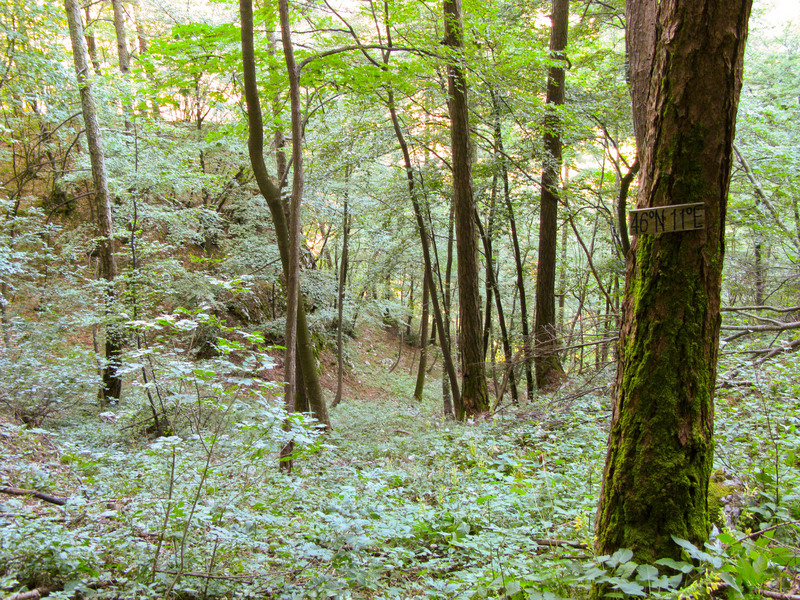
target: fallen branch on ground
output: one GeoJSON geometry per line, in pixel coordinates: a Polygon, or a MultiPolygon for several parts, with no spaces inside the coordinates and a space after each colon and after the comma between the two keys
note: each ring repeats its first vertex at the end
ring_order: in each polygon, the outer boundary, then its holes
{"type": "Polygon", "coordinates": [[[800,600],[800,595],[791,594],[776,592],[765,590],[756,589],[755,591],[760,595],[767,598],[773,598],[779,600],[800,600]]]}
{"type": "Polygon", "coordinates": [[[67,505],[67,499],[61,498],[33,490],[22,489],[13,487],[0,487],[0,493],[11,495],[26,496],[32,496],[52,504],[63,506],[67,505]]]}
{"type": "Polygon", "coordinates": [[[3,600],[38,600],[44,596],[48,595],[50,591],[48,588],[41,587],[30,591],[17,593],[7,597],[3,600]]]}
{"type": "Polygon", "coordinates": [[[530,538],[535,542],[541,545],[558,546],[567,546],[575,548],[583,549],[587,549],[588,545],[584,543],[567,540],[558,539],[540,538],[530,538]]]}

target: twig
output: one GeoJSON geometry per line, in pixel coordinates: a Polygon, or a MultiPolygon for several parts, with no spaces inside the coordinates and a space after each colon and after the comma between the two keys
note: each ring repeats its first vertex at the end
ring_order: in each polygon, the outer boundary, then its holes
{"type": "Polygon", "coordinates": [[[47,588],[42,587],[30,591],[17,593],[7,597],[3,600],[38,600],[49,593],[51,591],[47,588]]]}
{"type": "Polygon", "coordinates": [[[737,312],[757,310],[763,310],[781,313],[797,312],[800,311],[800,306],[786,307],[779,307],[764,305],[757,306],[725,307],[720,308],[720,312],[737,312]]]}
{"type": "Polygon", "coordinates": [[[777,524],[756,532],[747,535],[739,539],[738,542],[757,537],[767,532],[780,528],[780,527],[792,525],[800,523],[800,520],[795,520],[791,521],[777,524]]]}
{"type": "Polygon", "coordinates": [[[760,595],[767,598],[774,598],[780,600],[800,600],[800,595],[782,593],[778,592],[773,592],[768,590],[764,590],[756,589],[755,591],[760,595]]]}
{"type": "Polygon", "coordinates": [[[192,577],[210,580],[239,581],[247,581],[262,577],[268,577],[268,575],[246,575],[236,576],[214,575],[206,573],[186,572],[181,572],[169,570],[163,570],[157,569],[156,572],[171,575],[179,575],[186,577],[192,577]]]}
{"type": "Polygon", "coordinates": [[[582,549],[587,549],[588,545],[584,543],[567,540],[558,539],[542,538],[529,538],[538,544],[542,545],[557,546],[565,546],[582,549]]]}
{"type": "Polygon", "coordinates": [[[46,502],[61,506],[65,506],[67,503],[67,499],[61,498],[44,493],[33,490],[23,489],[12,487],[0,487],[0,493],[11,495],[26,496],[33,496],[46,502]]]}
{"type": "Polygon", "coordinates": [[[784,331],[800,329],[800,321],[796,321],[788,323],[772,322],[777,324],[767,325],[722,325],[721,330],[742,332],[747,333],[753,333],[771,331],[784,331]]]}

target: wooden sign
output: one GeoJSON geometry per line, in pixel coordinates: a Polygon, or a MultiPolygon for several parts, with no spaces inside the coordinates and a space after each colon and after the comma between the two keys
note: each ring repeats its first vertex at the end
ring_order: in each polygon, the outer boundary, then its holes
{"type": "Polygon", "coordinates": [[[693,204],[684,204],[633,210],[629,211],[629,231],[631,235],[652,234],[697,230],[705,228],[705,203],[695,203],[693,204]]]}

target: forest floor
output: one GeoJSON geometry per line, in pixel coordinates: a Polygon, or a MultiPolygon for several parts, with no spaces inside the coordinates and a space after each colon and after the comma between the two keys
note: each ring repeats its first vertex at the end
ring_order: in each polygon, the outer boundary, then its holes
{"type": "MultiPolygon", "coordinates": [[[[687,549],[686,559],[658,572],[622,552],[610,557],[592,557],[592,530],[604,459],[611,400],[605,393],[608,374],[573,379],[555,394],[538,396],[477,423],[457,423],[443,418],[440,373],[436,365],[428,378],[422,403],[413,401],[415,351],[406,345],[395,367],[400,340],[388,330],[372,325],[348,343],[348,373],[343,403],[331,412],[334,430],[326,436],[303,418],[290,421],[297,450],[291,475],[278,470],[276,452],[286,435],[283,418],[268,393],[248,395],[208,379],[174,390],[172,435],[152,438],[142,424],[141,392],[103,412],[83,406],[31,428],[0,419],[0,486],[38,491],[65,501],[63,507],[42,496],[0,494],[0,589],[9,594],[39,589],[59,598],[585,598],[592,582],[607,582],[619,593],[669,598],[680,580],[702,587],[723,581],[742,586],[789,586],[794,579],[788,556],[756,540],[687,549]]],[[[717,405],[718,488],[743,497],[741,523],[754,530],[794,519],[798,504],[796,463],[788,459],[798,444],[792,428],[798,409],[790,403],[768,405],[740,392],[728,392],[717,405]]],[[[336,386],[335,356],[328,351],[321,354],[323,380],[331,400],[336,386]]],[[[795,531],[789,528],[781,543],[796,546],[795,531]]],[[[734,529],[723,535],[744,537],[734,529]]]]}

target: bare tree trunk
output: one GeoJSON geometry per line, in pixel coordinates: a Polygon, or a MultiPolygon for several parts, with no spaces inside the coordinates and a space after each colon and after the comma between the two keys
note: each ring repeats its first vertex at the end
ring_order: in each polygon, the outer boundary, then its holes
{"type": "Polygon", "coordinates": [[[496,149],[496,156],[499,163],[503,189],[503,195],[509,221],[510,232],[514,254],[517,279],[516,283],[519,294],[521,326],[523,341],[523,354],[527,396],[531,397],[534,392],[534,383],[532,373],[533,359],[531,349],[529,325],[529,317],[527,307],[527,298],[524,284],[525,280],[524,270],[513,206],[511,202],[507,165],[508,161],[504,149],[501,121],[500,102],[496,94],[490,90],[492,100],[494,119],[494,137],[496,149]]]}
{"type": "Polygon", "coordinates": [[[471,167],[469,122],[466,79],[460,63],[463,45],[463,25],[461,0],[444,0],[445,44],[453,50],[448,66],[448,84],[455,216],[460,328],[459,344],[462,360],[462,386],[460,403],[455,404],[456,418],[460,420],[487,412],[489,407],[482,343],[482,324],[479,288],[480,280],[471,167]]]}
{"type": "Polygon", "coordinates": [[[295,397],[296,379],[295,375],[297,316],[297,309],[299,302],[299,250],[300,228],[300,204],[304,186],[302,140],[303,130],[300,102],[299,73],[293,51],[289,21],[288,0],[279,0],[279,7],[283,46],[290,88],[291,108],[293,179],[289,212],[288,237],[288,269],[286,273],[287,297],[287,308],[285,338],[286,349],[285,358],[285,379],[286,389],[285,403],[288,411],[295,411],[295,397]]]}
{"type": "MultiPolygon", "coordinates": [[[[476,213],[476,221],[485,251],[487,268],[486,272],[488,288],[486,297],[493,297],[496,305],[501,338],[505,360],[505,367],[508,371],[508,381],[513,403],[517,405],[519,401],[514,370],[514,358],[506,323],[504,311],[497,281],[497,275],[494,269],[494,265],[492,240],[489,233],[484,231],[476,213]]],[[[496,359],[492,356],[493,370],[496,366],[496,359]]],[[[492,372],[496,384],[496,372],[492,372]]],[[[495,384],[495,390],[499,389],[495,384]]],[[[502,399],[498,398],[498,402],[502,399]]]]}
{"type": "Polygon", "coordinates": [[[548,390],[558,386],[565,377],[557,352],[555,301],[555,282],[558,222],[557,217],[559,198],[559,175],[562,163],[561,120],[556,111],[564,102],[565,72],[563,62],[566,58],[565,51],[567,43],[569,0],[553,0],[552,21],[550,44],[551,59],[559,62],[549,68],[544,143],[545,154],[542,174],[538,261],[536,281],[536,311],[534,332],[535,342],[535,367],[537,388],[548,390]]]}
{"type": "MultiPolygon", "coordinates": [[[[336,407],[342,400],[343,376],[344,367],[343,354],[343,308],[346,288],[347,274],[349,259],[349,244],[350,222],[349,210],[347,191],[345,191],[345,197],[343,205],[343,223],[342,227],[343,233],[342,248],[342,252],[339,271],[337,301],[337,389],[335,398],[332,406],[336,407]]],[[[345,181],[349,180],[349,166],[345,172],[345,181]]]]}
{"type": "Polygon", "coordinates": [[[433,263],[430,253],[430,238],[424,220],[424,216],[418,200],[410,154],[395,110],[393,90],[388,92],[389,101],[388,105],[395,133],[403,155],[407,176],[407,182],[420,236],[425,270],[425,276],[428,281],[431,302],[433,306],[435,324],[439,330],[440,344],[442,350],[445,372],[449,379],[454,399],[458,402],[459,396],[459,391],[456,371],[452,361],[452,356],[449,342],[450,338],[449,333],[445,328],[445,317],[440,305],[433,275],[433,263]]]}
{"type": "MultiPolygon", "coordinates": [[[[118,63],[120,72],[125,80],[130,76],[130,53],[125,24],[125,14],[122,0],[112,0],[112,5],[114,17],[114,26],[116,35],[118,54],[118,63]]],[[[122,109],[124,117],[124,124],[126,132],[131,133],[133,128],[131,117],[132,108],[130,103],[127,98],[122,98],[122,109]]]]}
{"type": "MultiPolygon", "coordinates": [[[[454,208],[451,203],[449,214],[447,245],[447,250],[443,296],[444,330],[448,340],[450,339],[450,322],[452,270],[454,239],[454,208]]],[[[442,384],[443,400],[443,409],[444,413],[448,418],[455,417],[455,413],[453,403],[451,397],[451,391],[454,398],[457,395],[458,389],[455,385],[455,379],[451,377],[449,387],[443,374],[442,384]]]]}
{"type": "Polygon", "coordinates": [[[414,397],[417,401],[421,401],[424,389],[425,378],[427,365],[428,343],[429,302],[430,291],[428,278],[424,278],[423,283],[423,289],[422,310],[420,328],[420,336],[419,340],[420,346],[420,355],[415,388],[414,397]]]}
{"type": "MultiPolygon", "coordinates": [[[[111,312],[114,298],[114,283],[117,273],[117,268],[114,256],[113,231],[113,223],[102,139],[91,83],[88,78],[89,70],[80,10],[77,0],[65,0],[65,7],[68,20],[76,74],[80,91],[82,109],[92,173],[96,222],[99,236],[97,250],[101,276],[106,282],[106,316],[111,312]]],[[[100,395],[103,403],[120,398],[122,381],[117,372],[120,365],[121,347],[121,336],[115,327],[106,325],[105,341],[106,363],[103,369],[103,388],[100,395]]]]}
{"type": "MultiPolygon", "coordinates": [[[[84,31],[87,47],[89,57],[93,66],[94,72],[98,75],[102,75],[101,63],[100,62],[97,54],[96,39],[93,32],[84,31]]],[[[92,20],[89,5],[84,8],[87,29],[91,26],[92,20]]]]}
{"type": "MultiPolygon", "coordinates": [[[[279,188],[270,179],[264,162],[263,149],[263,123],[259,96],[257,90],[253,36],[253,15],[252,0],[240,0],[240,8],[242,28],[243,78],[249,130],[248,146],[251,163],[257,184],[270,209],[285,276],[289,270],[289,229],[279,188]]],[[[299,302],[297,308],[297,361],[298,369],[297,380],[302,382],[302,386],[307,403],[312,414],[320,423],[330,429],[330,419],[317,373],[311,338],[306,318],[304,303],[299,302]]],[[[301,406],[299,392],[295,404],[301,406]]]]}
{"type": "Polygon", "coordinates": [[[124,75],[130,75],[130,53],[125,25],[125,12],[122,0],[112,0],[112,4],[114,19],[113,18],[117,44],[119,68],[120,72],[124,75]]]}

